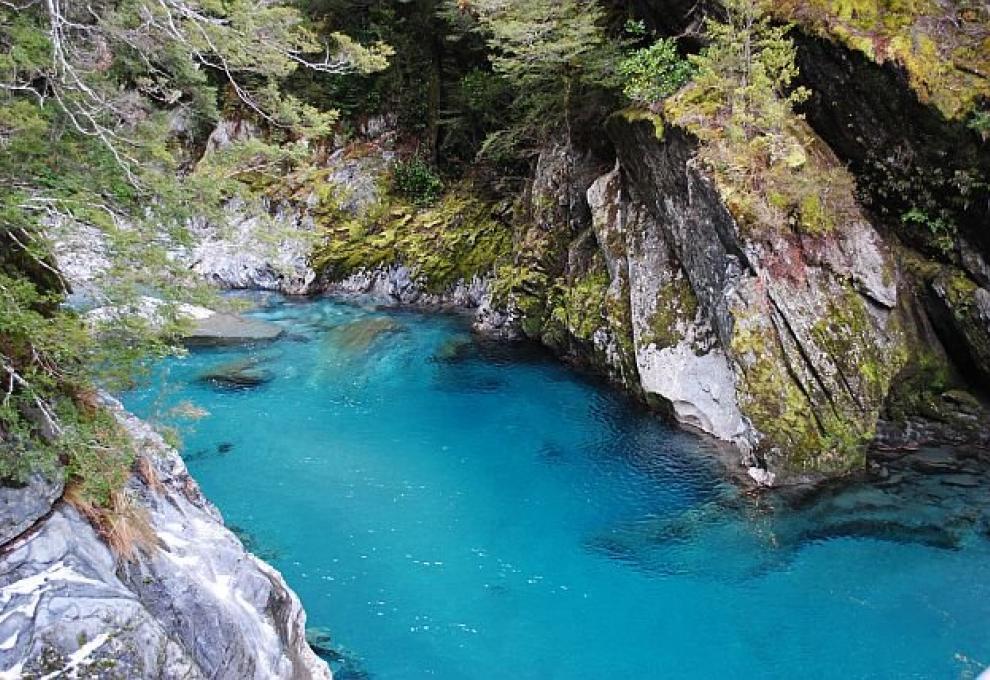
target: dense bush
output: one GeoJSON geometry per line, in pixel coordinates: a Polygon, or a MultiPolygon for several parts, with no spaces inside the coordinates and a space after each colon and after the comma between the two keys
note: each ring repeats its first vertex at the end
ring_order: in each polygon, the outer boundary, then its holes
{"type": "Polygon", "coordinates": [[[394,192],[412,201],[418,205],[428,205],[436,201],[443,191],[444,183],[434,169],[421,157],[417,156],[405,161],[401,161],[394,166],[392,177],[392,187],[394,192]]]}
{"type": "Polygon", "coordinates": [[[648,104],[662,100],[674,93],[690,80],[695,71],[694,66],[679,54],[675,40],[664,38],[655,42],[652,46],[636,50],[630,54],[619,63],[618,70],[624,82],[623,87],[624,94],[633,101],[648,104]]]}

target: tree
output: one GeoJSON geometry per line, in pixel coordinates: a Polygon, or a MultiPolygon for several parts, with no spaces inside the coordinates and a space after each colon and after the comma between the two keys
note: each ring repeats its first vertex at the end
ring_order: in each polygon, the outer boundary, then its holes
{"type": "Polygon", "coordinates": [[[616,82],[612,67],[617,55],[616,45],[608,39],[605,30],[605,13],[595,0],[447,0],[446,13],[452,24],[483,34],[490,51],[489,58],[494,71],[508,82],[515,92],[515,124],[491,136],[483,148],[483,152],[508,152],[521,146],[536,147],[555,128],[563,125],[569,141],[572,137],[573,114],[578,99],[585,89],[606,87],[616,82]]]}
{"type": "MultiPolygon", "coordinates": [[[[120,479],[119,441],[94,397],[94,381],[128,377],[128,370],[149,353],[168,351],[170,324],[153,328],[135,313],[140,295],[150,292],[170,303],[195,295],[188,273],[172,265],[168,250],[187,241],[184,226],[193,212],[214,210],[235,187],[237,172],[219,172],[214,161],[198,172],[189,152],[219,115],[220,105],[234,102],[286,147],[255,143],[247,160],[242,152],[229,155],[231,162],[254,161],[260,156],[275,164],[299,163],[307,140],[328,133],[335,112],[318,110],[284,94],[279,85],[298,68],[325,73],[368,72],[385,67],[391,49],[381,43],[363,47],[347,37],[307,23],[287,0],[21,0],[0,2],[0,263],[0,480],[21,479],[40,467],[65,464],[71,474],[105,492],[107,486],[85,476],[120,479]],[[73,237],[101,244],[98,255],[107,261],[97,303],[121,311],[93,324],[62,304],[69,289],[50,256],[50,236],[73,237]]],[[[176,321],[173,307],[160,309],[166,320],[176,321]]]]}
{"type": "Polygon", "coordinates": [[[696,71],[692,81],[664,102],[664,112],[669,119],[693,133],[700,140],[698,158],[719,182],[729,208],[742,223],[765,226],[792,227],[816,235],[830,230],[846,211],[853,209],[847,198],[852,195],[852,178],[844,168],[827,155],[813,152],[813,136],[794,109],[810,95],[808,89],[792,86],[798,72],[793,41],[787,36],[791,26],[774,25],[755,0],[726,0],[726,21],[706,21],[708,45],[700,54],[689,57],[696,71]]]}
{"type": "Polygon", "coordinates": [[[661,38],[652,45],[632,52],[619,63],[618,72],[623,80],[623,93],[634,102],[648,105],[662,100],[673,94],[694,76],[694,68],[691,63],[680,55],[675,40],[668,38],[661,38]]]}

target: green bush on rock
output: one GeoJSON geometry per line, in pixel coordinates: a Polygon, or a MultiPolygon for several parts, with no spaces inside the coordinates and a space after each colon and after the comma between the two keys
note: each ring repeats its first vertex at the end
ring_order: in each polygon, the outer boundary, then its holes
{"type": "Polygon", "coordinates": [[[674,93],[692,78],[695,69],[691,62],[682,57],[678,52],[676,42],[669,38],[662,38],[649,47],[636,50],[623,59],[618,65],[618,71],[624,82],[623,92],[631,101],[648,104],[662,100],[674,93]]]}
{"type": "Polygon", "coordinates": [[[852,199],[854,182],[850,174],[793,110],[811,94],[804,88],[791,86],[797,74],[794,42],[787,36],[790,27],[773,24],[768,15],[762,14],[756,0],[731,0],[726,3],[727,22],[709,20],[706,24],[711,43],[699,54],[689,58],[697,71],[692,81],[664,102],[665,118],[691,132],[700,142],[698,157],[715,180],[730,211],[743,227],[789,229],[814,236],[824,235],[857,211],[852,199]]]}
{"type": "Polygon", "coordinates": [[[417,156],[407,160],[397,162],[392,171],[392,188],[395,193],[421,206],[432,204],[439,198],[444,188],[444,183],[434,169],[425,160],[417,156]]]}

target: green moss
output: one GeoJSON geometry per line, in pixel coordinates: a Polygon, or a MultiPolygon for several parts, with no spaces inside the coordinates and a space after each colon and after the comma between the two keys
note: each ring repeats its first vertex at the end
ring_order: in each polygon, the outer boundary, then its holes
{"type": "Polygon", "coordinates": [[[648,319],[648,331],[641,335],[641,344],[646,345],[654,344],[660,349],[677,345],[684,339],[683,326],[692,322],[696,317],[698,305],[697,299],[686,277],[680,275],[658,291],[655,313],[648,319]]]}
{"type": "Polygon", "coordinates": [[[892,384],[886,408],[887,416],[896,421],[903,421],[910,416],[919,415],[939,420],[943,418],[943,405],[940,396],[952,383],[952,371],[945,357],[924,346],[916,345],[911,348],[908,362],[892,384]]]}
{"type": "Polygon", "coordinates": [[[846,286],[842,295],[832,297],[829,301],[826,315],[812,327],[812,334],[819,346],[828,353],[850,387],[863,399],[863,403],[848,405],[850,409],[857,407],[864,413],[864,423],[873,420],[882,403],[886,399],[892,379],[907,360],[907,351],[903,341],[903,334],[896,328],[892,329],[894,336],[893,350],[887,350],[877,345],[874,331],[865,300],[851,286],[846,286]]]}
{"type": "Polygon", "coordinates": [[[732,349],[744,366],[740,405],[757,429],[765,435],[767,445],[777,448],[785,454],[787,468],[800,472],[843,473],[861,466],[865,459],[865,450],[875,433],[876,421],[895,377],[907,360],[908,352],[897,328],[888,329],[894,336],[890,344],[878,344],[866,303],[853,289],[847,288],[842,294],[831,299],[827,311],[811,328],[816,347],[825,353],[841,374],[838,379],[847,385],[852,396],[845,397],[845,390],[838,390],[824,403],[815,403],[802,389],[788,371],[783,349],[772,330],[758,324],[755,319],[739,319],[732,339],[732,349]]]}
{"type": "Polygon", "coordinates": [[[932,103],[948,118],[965,119],[981,101],[990,98],[990,82],[984,74],[990,72],[990,20],[984,7],[959,5],[949,9],[934,0],[914,0],[883,2],[872,0],[785,0],[764,3],[769,12],[786,21],[793,21],[826,38],[839,41],[879,62],[893,60],[905,68],[912,87],[922,100],[932,103]],[[952,12],[952,21],[946,20],[948,11],[952,12]]]}
{"type": "Polygon", "coordinates": [[[786,371],[782,352],[771,332],[742,320],[736,327],[732,341],[732,351],[743,359],[745,366],[740,393],[740,407],[753,424],[764,436],[766,444],[785,452],[787,468],[796,471],[840,471],[848,469],[857,463],[855,452],[827,450],[822,430],[812,411],[813,407],[786,371]]]}
{"type": "Polygon", "coordinates": [[[654,112],[650,109],[634,106],[620,110],[615,115],[630,123],[634,123],[642,121],[648,122],[653,126],[655,137],[659,140],[663,141],[665,134],[665,121],[662,115],[654,112]]]}
{"type": "Polygon", "coordinates": [[[360,269],[401,263],[411,268],[430,291],[443,291],[458,282],[491,272],[499,262],[508,257],[511,249],[511,232],[494,217],[491,205],[471,195],[466,186],[446,195],[433,206],[419,209],[399,199],[386,199],[363,216],[353,217],[336,207],[341,201],[331,193],[321,195],[318,213],[320,222],[324,229],[324,241],[313,256],[314,266],[336,278],[342,278],[360,269]]]}
{"type": "Polygon", "coordinates": [[[944,282],[946,297],[955,314],[967,313],[975,303],[975,294],[979,286],[962,271],[949,268],[940,280],[944,282]]]}
{"type": "Polygon", "coordinates": [[[811,193],[804,196],[800,203],[799,212],[800,225],[803,232],[815,235],[827,234],[835,228],[834,220],[825,208],[818,193],[811,193]]]}
{"type": "MultiPolygon", "coordinates": [[[[558,324],[560,328],[581,341],[590,341],[597,330],[607,326],[607,311],[606,302],[610,278],[605,270],[596,268],[571,282],[562,281],[558,283],[553,295],[550,321],[558,324]]],[[[553,334],[554,330],[551,326],[545,332],[553,334]]]]}
{"type": "MultiPolygon", "coordinates": [[[[635,348],[633,334],[632,307],[628,281],[623,281],[622,289],[617,296],[607,296],[606,301],[606,317],[619,351],[624,373],[629,376],[637,375],[635,348]]],[[[639,386],[638,379],[634,385],[639,386]]]]}

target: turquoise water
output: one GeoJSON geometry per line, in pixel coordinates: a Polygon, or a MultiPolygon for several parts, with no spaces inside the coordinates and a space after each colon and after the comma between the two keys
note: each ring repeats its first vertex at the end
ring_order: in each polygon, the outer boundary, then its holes
{"type": "Polygon", "coordinates": [[[159,367],[152,385],[124,399],[137,414],[181,427],[186,461],[204,490],[253,550],[276,565],[303,600],[311,626],[330,630],[336,650],[331,655],[338,678],[973,678],[990,659],[990,542],[977,520],[946,536],[937,518],[912,531],[932,503],[906,508],[875,489],[779,520],[723,484],[711,444],[662,424],[606,388],[582,378],[530,347],[491,346],[473,339],[462,317],[387,311],[329,301],[289,302],[265,297],[255,315],[284,326],[289,334],[268,346],[200,350],[159,367]],[[901,531],[865,532],[861,522],[845,521],[859,506],[904,514],[901,531]],[[240,386],[202,377],[231,362],[241,362],[240,386]],[[194,419],[188,401],[209,413],[194,419]]]}

